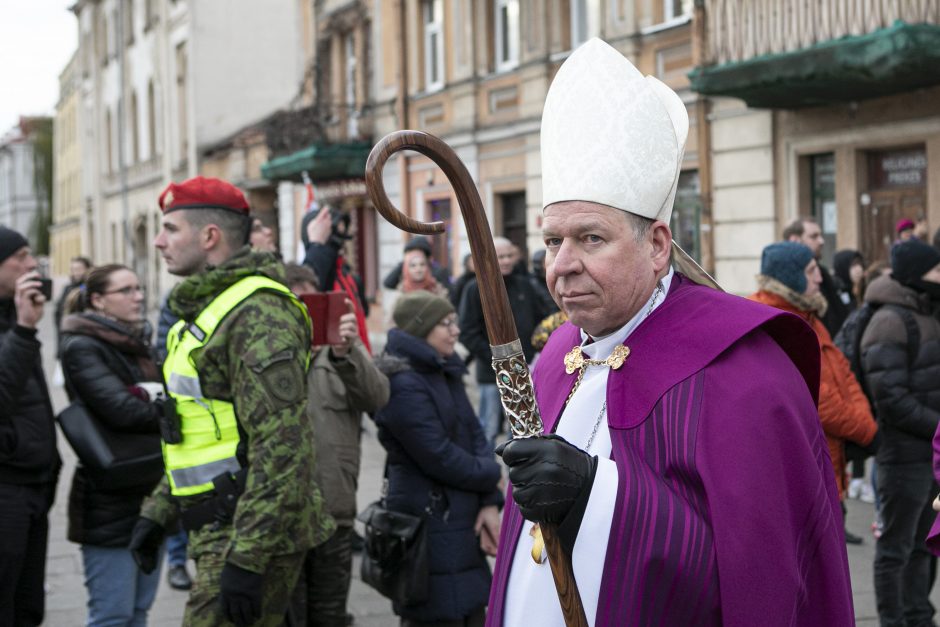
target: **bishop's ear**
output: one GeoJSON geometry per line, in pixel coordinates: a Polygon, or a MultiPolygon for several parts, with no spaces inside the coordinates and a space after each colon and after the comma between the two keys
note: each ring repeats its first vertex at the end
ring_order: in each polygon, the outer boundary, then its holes
{"type": "Polygon", "coordinates": [[[657,220],[651,225],[649,233],[649,241],[651,245],[651,258],[653,265],[654,272],[658,274],[667,267],[670,261],[672,246],[672,235],[669,226],[663,221],[657,220]]]}

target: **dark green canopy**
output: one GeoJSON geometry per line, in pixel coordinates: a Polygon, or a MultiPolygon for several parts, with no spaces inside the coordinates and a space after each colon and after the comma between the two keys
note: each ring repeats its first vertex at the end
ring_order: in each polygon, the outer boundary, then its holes
{"type": "Polygon", "coordinates": [[[699,66],[689,73],[692,89],[704,95],[736,97],[744,100],[749,107],[790,109],[874,98],[940,84],[940,26],[929,24],[908,24],[899,20],[889,27],[858,36],[847,36],[817,44],[801,50],[755,57],[744,61],[712,66],[699,66]]]}

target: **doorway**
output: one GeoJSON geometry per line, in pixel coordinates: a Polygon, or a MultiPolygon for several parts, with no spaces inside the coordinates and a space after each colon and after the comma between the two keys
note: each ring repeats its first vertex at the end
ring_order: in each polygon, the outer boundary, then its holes
{"type": "Polygon", "coordinates": [[[927,161],[924,146],[912,148],[869,152],[867,157],[868,163],[868,193],[862,195],[860,244],[862,253],[867,261],[890,260],[890,250],[896,238],[895,227],[899,219],[908,218],[915,221],[926,213],[926,179],[927,161]]]}

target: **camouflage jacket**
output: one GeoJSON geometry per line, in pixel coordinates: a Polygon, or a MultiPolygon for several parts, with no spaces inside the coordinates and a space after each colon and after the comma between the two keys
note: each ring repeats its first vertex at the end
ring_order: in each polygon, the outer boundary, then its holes
{"type": "MultiPolygon", "coordinates": [[[[233,521],[233,533],[227,559],[237,566],[263,574],[271,556],[301,552],[324,541],[335,530],[315,481],[314,435],[311,423],[305,415],[307,397],[306,372],[310,343],[310,329],[298,308],[287,304],[283,295],[260,290],[241,303],[224,319],[204,347],[192,353],[203,392],[208,397],[233,403],[242,439],[239,445],[240,457],[247,457],[249,469],[244,493],[240,496],[233,521]]],[[[253,252],[246,246],[223,264],[187,278],[174,289],[169,300],[170,309],[183,320],[192,321],[215,296],[240,279],[259,274],[284,283],[284,267],[272,254],[253,252]]],[[[203,500],[205,495],[173,499],[165,479],[143,506],[142,515],[167,527],[174,522],[177,506],[186,507],[190,499],[203,500]]]]}

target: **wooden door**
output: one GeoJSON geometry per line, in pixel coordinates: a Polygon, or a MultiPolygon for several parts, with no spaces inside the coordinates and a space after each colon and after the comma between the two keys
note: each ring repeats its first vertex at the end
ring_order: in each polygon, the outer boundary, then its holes
{"type": "Polygon", "coordinates": [[[867,207],[862,207],[861,222],[861,251],[867,263],[879,260],[890,260],[890,249],[896,239],[895,226],[900,219],[907,218],[914,220],[925,213],[926,197],[924,188],[909,188],[872,191],[870,195],[871,201],[867,207]]]}

